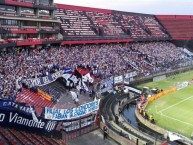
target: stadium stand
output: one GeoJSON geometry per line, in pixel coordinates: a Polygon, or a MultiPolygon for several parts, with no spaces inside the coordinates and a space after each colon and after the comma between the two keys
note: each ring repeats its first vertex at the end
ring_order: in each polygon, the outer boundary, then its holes
{"type": "MultiPolygon", "coordinates": [[[[138,75],[148,75],[153,72],[163,69],[172,69],[175,65],[180,65],[180,62],[184,62],[186,60],[185,53],[169,42],[150,42],[148,43],[141,43],[121,44],[114,44],[92,45],[84,45],[77,47],[69,46],[57,48],[57,47],[50,49],[43,49],[39,52],[38,49],[28,52],[28,50],[23,50],[17,54],[9,53],[1,53],[1,64],[2,68],[1,77],[4,78],[1,82],[1,98],[5,99],[14,100],[21,103],[25,103],[30,106],[34,106],[36,111],[37,116],[40,116],[42,111],[43,107],[54,107],[56,103],[53,103],[47,100],[33,92],[27,89],[22,88],[22,83],[26,78],[28,79],[32,78],[36,75],[40,77],[42,76],[46,76],[47,72],[51,73],[61,69],[65,67],[65,66],[74,68],[80,64],[89,65],[92,74],[101,79],[117,74],[122,74],[128,71],[129,72],[136,71],[138,75]],[[24,77],[24,80],[20,79],[17,77],[10,77],[10,75],[17,76],[18,73],[21,78],[24,77]],[[42,71],[38,64],[40,59],[43,67],[42,71]],[[57,66],[52,65],[53,62],[59,62],[57,66]],[[33,56],[33,61],[38,63],[31,63],[31,56],[33,56]],[[65,58],[69,61],[61,61],[62,58],[65,58]],[[21,67],[19,64],[23,64],[21,60],[26,60],[21,67]],[[13,65],[4,65],[7,63],[11,64],[13,65]],[[14,67],[16,71],[11,71],[14,67]],[[31,65],[34,67],[25,67],[31,65]],[[45,67],[46,66],[53,66],[51,67],[45,67]],[[52,57],[49,56],[52,54],[52,57]],[[45,66],[43,62],[45,62],[45,66]]],[[[58,99],[58,93],[54,92],[64,92],[65,89],[62,84],[56,81],[48,85],[41,87],[40,88],[54,96],[54,98],[58,99]]]]}
{"type": "Polygon", "coordinates": [[[185,39],[187,40],[192,39],[193,35],[193,17],[191,16],[185,16],[181,15],[183,16],[177,15],[172,16],[166,15],[158,15],[157,17],[173,38],[174,39],[185,39]]]}
{"type": "Polygon", "coordinates": [[[75,11],[71,10],[57,9],[57,13],[56,15],[58,19],[59,20],[63,23],[61,23],[61,28],[63,29],[63,33],[64,35],[73,36],[96,36],[95,32],[93,31],[91,27],[90,28],[91,23],[83,11],[75,11]]]}
{"type": "Polygon", "coordinates": [[[11,144],[16,145],[21,144],[26,145],[30,144],[39,145],[64,145],[64,142],[62,140],[51,138],[46,137],[46,136],[30,132],[22,131],[18,131],[14,129],[8,128],[10,129],[6,128],[0,127],[0,135],[4,141],[2,141],[6,143],[4,144],[11,144]]]}
{"type": "Polygon", "coordinates": [[[162,26],[159,23],[154,16],[150,15],[133,14],[131,13],[111,11],[105,11],[101,9],[87,9],[83,7],[64,5],[57,4],[59,8],[56,13],[57,19],[61,21],[62,22],[61,27],[64,36],[69,36],[65,38],[67,38],[72,37],[70,38],[75,38],[72,36],[79,36],[79,40],[85,38],[81,36],[90,36],[90,38],[105,39],[112,38],[116,39],[120,37],[121,38],[131,38],[135,39],[142,38],[167,38],[169,37],[162,26]]]}
{"type": "MultiPolygon", "coordinates": [[[[22,89],[22,84],[26,79],[30,79],[36,77],[46,76],[46,74],[52,73],[56,72],[65,68],[75,68],[79,65],[89,66],[91,70],[91,74],[105,78],[113,75],[123,74],[124,72],[136,70],[140,74],[144,74],[148,75],[152,72],[163,69],[170,69],[176,65],[178,65],[186,60],[186,54],[181,49],[177,49],[174,45],[168,42],[156,42],[152,43],[134,43],[130,45],[122,44],[104,44],[99,46],[97,45],[85,45],[77,47],[64,47],[48,49],[42,49],[40,52],[37,48],[30,52],[23,50],[20,54],[16,54],[8,53],[9,54],[2,53],[1,58],[2,69],[1,74],[1,78],[7,78],[1,81],[2,91],[1,98],[15,100],[17,95],[22,89]],[[69,61],[60,61],[65,58],[69,61]],[[11,67],[6,63],[11,63],[12,65],[11,67]],[[146,65],[149,69],[144,69],[146,65]],[[38,65],[40,60],[42,64],[38,65]],[[21,67],[20,64],[24,64],[21,67]],[[33,62],[31,61],[33,58],[33,62]],[[13,68],[15,71],[13,72],[13,68]]],[[[55,97],[54,101],[59,99],[64,89],[60,83],[54,82],[50,84],[42,87],[39,87],[49,94],[55,97]]],[[[26,97],[29,104],[35,102],[29,99],[25,96],[32,96],[31,99],[34,99],[37,104],[44,107],[48,104],[42,102],[41,99],[31,92],[24,90],[20,100],[24,100],[26,97]]]]}
{"type": "MultiPolygon", "coordinates": [[[[48,107],[52,108],[56,106],[62,109],[66,109],[66,102],[62,102],[57,106],[59,99],[67,97],[64,95],[67,91],[62,81],[57,80],[45,85],[32,87],[26,85],[27,80],[45,77],[64,70],[68,68],[75,70],[79,67],[86,68],[91,75],[99,81],[109,77],[136,71],[137,76],[148,76],[156,72],[170,70],[179,66],[190,59],[182,49],[178,49],[170,40],[170,35],[175,39],[192,39],[192,16],[157,16],[116,11],[92,8],[64,5],[59,4],[55,5],[52,0],[0,0],[0,94],[0,99],[4,101],[6,100],[34,107],[36,116],[42,118],[44,107],[48,107]],[[52,99],[48,101],[44,96],[37,93],[38,88],[52,99]],[[82,44],[80,45],[70,45],[72,44],[82,44]]],[[[26,131],[13,129],[0,126],[0,144],[24,145],[33,144],[43,144],[60,145],[65,143],[61,140],[47,137],[42,134],[38,134],[26,131]]],[[[78,135],[71,133],[70,139],[78,135]]],[[[86,133],[87,129],[84,128],[81,132],[86,133]]],[[[64,140],[67,134],[63,134],[64,140]]]]}
{"type": "Polygon", "coordinates": [[[154,37],[159,38],[163,37],[167,37],[169,36],[162,31],[163,29],[155,19],[154,16],[133,15],[124,13],[114,13],[114,14],[117,18],[117,20],[121,25],[126,33],[132,37],[130,38],[146,38],[150,37],[150,38],[154,37]]]}
{"type": "Polygon", "coordinates": [[[9,133],[6,129],[1,127],[0,131],[1,133],[1,138],[2,136],[5,140],[5,142],[7,142],[9,144],[17,145],[18,143],[18,142],[14,136],[9,133]]]}
{"type": "Polygon", "coordinates": [[[99,12],[86,12],[86,14],[92,21],[94,27],[97,31],[97,32],[100,36],[100,30],[102,31],[101,33],[102,37],[103,35],[106,36],[110,35],[111,37],[111,35],[117,37],[115,36],[125,35],[123,31],[117,21],[113,20],[115,19],[113,15],[112,14],[108,14],[99,12]]]}
{"type": "Polygon", "coordinates": [[[153,72],[159,71],[163,69],[170,69],[179,63],[180,59],[182,62],[183,58],[187,55],[182,51],[179,51],[179,50],[176,46],[171,43],[165,42],[158,42],[154,43],[139,43],[131,45],[129,49],[127,51],[125,50],[121,52],[121,50],[120,49],[120,53],[123,59],[131,66],[140,72],[145,75],[147,75],[153,72]],[[177,56],[179,57],[174,57],[177,56]]]}
{"type": "MultiPolygon", "coordinates": [[[[27,89],[22,89],[22,82],[26,79],[37,77],[45,76],[50,73],[58,71],[66,66],[69,67],[74,68],[81,64],[89,65],[92,74],[100,77],[101,78],[105,78],[114,75],[122,74],[126,72],[130,72],[134,70],[139,74],[148,75],[154,71],[161,69],[173,69],[175,62],[178,65],[185,60],[186,60],[185,53],[169,42],[153,42],[149,43],[141,43],[121,44],[114,44],[92,45],[84,45],[76,47],[71,46],[61,47],[60,48],[54,47],[51,49],[33,49],[33,51],[23,50],[15,54],[11,53],[1,53],[1,64],[2,68],[1,77],[4,78],[1,82],[1,97],[4,99],[16,100],[18,102],[26,103],[26,105],[32,106],[32,104],[35,108],[37,115],[40,116],[42,111],[42,107],[53,107],[54,103],[46,100],[39,96],[35,93],[27,89]],[[69,61],[60,61],[65,58],[69,61]],[[57,62],[57,65],[54,65],[53,62],[57,62]],[[38,65],[40,60],[42,65],[38,65]],[[16,77],[18,74],[20,78],[16,77]],[[32,67],[26,67],[28,66],[34,66],[32,67]],[[23,64],[22,66],[19,64],[23,64]],[[12,71],[14,67],[14,71],[12,71]]],[[[58,99],[58,93],[54,93],[64,91],[60,89],[61,85],[56,82],[50,84],[39,88],[52,95],[58,99]]],[[[27,140],[23,140],[19,135],[12,131],[11,133],[18,138],[18,142],[27,142],[27,140]]],[[[27,136],[30,138],[33,136],[27,136]]]]}

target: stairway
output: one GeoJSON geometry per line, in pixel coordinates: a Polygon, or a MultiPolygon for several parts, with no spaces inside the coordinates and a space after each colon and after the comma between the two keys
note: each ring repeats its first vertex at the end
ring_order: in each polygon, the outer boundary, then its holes
{"type": "Polygon", "coordinates": [[[56,104],[54,103],[49,101],[44,99],[45,98],[43,98],[39,96],[35,93],[27,89],[23,89],[22,93],[17,96],[16,101],[17,102],[22,103],[26,103],[26,105],[30,106],[45,107],[52,107],[56,104]]]}
{"type": "Polygon", "coordinates": [[[41,86],[38,88],[42,90],[51,96],[53,97],[53,101],[56,102],[60,99],[60,97],[64,96],[62,95],[66,93],[66,89],[64,85],[65,84],[63,84],[58,80],[55,81],[49,84],[42,86],[41,86]]]}

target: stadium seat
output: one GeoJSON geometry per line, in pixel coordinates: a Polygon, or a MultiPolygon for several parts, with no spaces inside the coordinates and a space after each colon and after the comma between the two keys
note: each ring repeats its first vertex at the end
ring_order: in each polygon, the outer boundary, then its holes
{"type": "Polygon", "coordinates": [[[165,17],[161,16],[157,16],[157,17],[163,25],[174,39],[177,38],[192,38],[193,36],[193,19],[189,18],[188,19],[185,15],[183,19],[183,15],[182,17],[175,16],[171,17],[163,16],[165,17]]]}

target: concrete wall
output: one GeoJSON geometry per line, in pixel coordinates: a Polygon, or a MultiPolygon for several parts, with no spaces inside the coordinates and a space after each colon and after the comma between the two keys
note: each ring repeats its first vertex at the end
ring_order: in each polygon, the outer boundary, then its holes
{"type": "MultiPolygon", "coordinates": [[[[108,136],[114,140],[122,145],[134,145],[137,144],[121,136],[110,129],[108,127],[108,136]]],[[[103,131],[104,123],[103,122],[100,122],[100,127],[103,131]]]]}

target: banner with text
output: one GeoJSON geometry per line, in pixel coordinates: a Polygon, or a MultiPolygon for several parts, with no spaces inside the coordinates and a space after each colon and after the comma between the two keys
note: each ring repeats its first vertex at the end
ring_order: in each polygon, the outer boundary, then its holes
{"type": "Polygon", "coordinates": [[[95,100],[97,101],[93,101],[79,106],[80,107],[69,109],[61,109],[51,108],[45,107],[45,119],[58,120],[64,120],[73,119],[87,115],[93,112],[98,110],[99,108],[99,104],[100,100],[95,100]]]}
{"type": "Polygon", "coordinates": [[[122,75],[114,77],[114,84],[124,83],[123,82],[123,76],[122,75]]]}
{"type": "Polygon", "coordinates": [[[66,121],[62,123],[62,129],[67,132],[68,132],[84,128],[85,127],[92,125],[96,120],[96,114],[92,114],[94,115],[90,115],[84,118],[78,119],[71,121],[66,121]]]}
{"type": "MultiPolygon", "coordinates": [[[[23,103],[18,103],[8,100],[0,100],[0,109],[13,110],[27,114],[31,114],[30,106],[25,106],[25,104],[23,103]]],[[[34,112],[34,109],[35,108],[31,107],[33,110],[34,112]]]]}
{"type": "Polygon", "coordinates": [[[124,92],[127,93],[130,91],[137,94],[142,94],[142,91],[140,89],[133,86],[128,86],[130,85],[126,86],[125,84],[124,88],[124,92]]]}
{"type": "Polygon", "coordinates": [[[166,79],[166,75],[162,75],[162,76],[153,77],[153,82],[156,82],[166,79]]]}
{"type": "Polygon", "coordinates": [[[131,78],[137,76],[137,72],[135,71],[133,72],[132,72],[125,74],[125,78],[131,78]]]}
{"type": "Polygon", "coordinates": [[[67,72],[71,72],[70,70],[66,71],[68,70],[62,70],[55,73],[51,74],[50,74],[44,77],[39,78],[29,79],[25,80],[25,81],[24,83],[30,88],[37,86],[42,86],[50,83],[61,77],[62,77],[63,74],[67,72]]]}
{"type": "Polygon", "coordinates": [[[112,90],[113,92],[113,77],[112,77],[105,79],[100,82],[100,93],[105,93],[103,92],[111,91],[112,90]]]}
{"type": "Polygon", "coordinates": [[[27,130],[39,132],[50,132],[55,131],[56,127],[57,127],[58,123],[57,121],[50,120],[46,120],[40,117],[37,117],[37,121],[34,120],[32,116],[33,115],[27,115],[21,112],[19,112],[12,110],[4,110],[0,108],[0,125],[6,127],[12,127],[27,130]]]}

